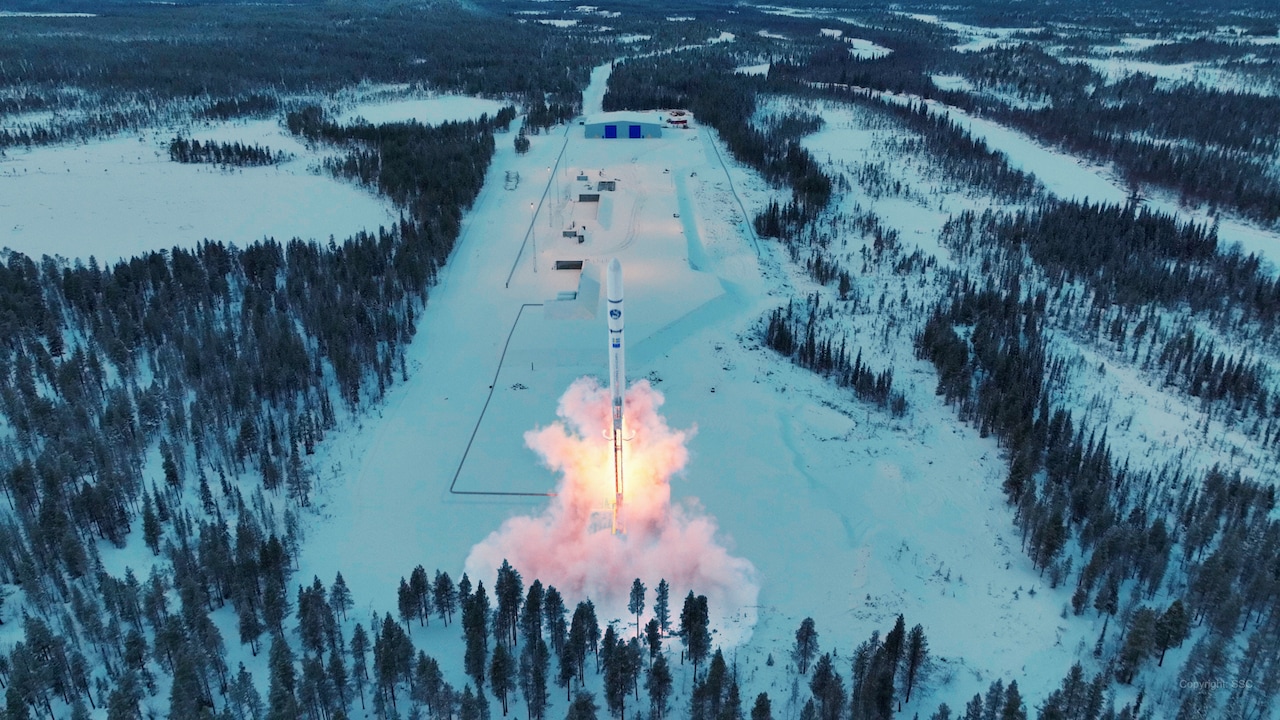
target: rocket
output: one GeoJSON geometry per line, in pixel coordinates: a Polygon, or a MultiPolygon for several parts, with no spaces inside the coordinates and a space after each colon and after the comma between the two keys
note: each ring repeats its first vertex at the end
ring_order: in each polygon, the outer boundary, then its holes
{"type": "Polygon", "coordinates": [[[623,504],[624,485],[623,472],[623,442],[624,394],[626,390],[622,269],[618,258],[613,258],[608,265],[606,284],[606,303],[608,319],[609,384],[611,401],[612,423],[610,435],[612,439],[615,476],[615,493],[613,505],[613,534],[624,532],[618,518],[623,504]]]}

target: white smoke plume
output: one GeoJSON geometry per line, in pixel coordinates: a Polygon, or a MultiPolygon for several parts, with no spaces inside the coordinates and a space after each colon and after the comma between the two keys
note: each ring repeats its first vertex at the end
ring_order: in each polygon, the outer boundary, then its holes
{"type": "Polygon", "coordinates": [[[504,558],[524,576],[526,585],[536,578],[559,589],[570,606],[587,597],[599,607],[601,619],[629,617],[626,606],[632,580],[638,577],[648,587],[646,615],[651,615],[655,587],[662,578],[671,585],[671,616],[676,623],[686,593],[706,594],[718,645],[730,645],[747,640],[755,623],[759,588],[754,567],[748,560],[734,556],[716,539],[716,522],[694,503],[671,504],[670,480],[684,469],[688,456],[685,443],[693,431],[672,430],[658,411],[665,399],[644,380],[634,383],[626,393],[624,468],[624,535],[611,535],[607,504],[614,492],[612,442],[603,434],[611,425],[609,393],[592,378],[581,378],[573,383],[562,397],[557,411],[560,421],[525,434],[526,443],[561,477],[556,495],[539,515],[513,517],[473,548],[466,561],[466,571],[476,578],[492,578],[504,558]]]}

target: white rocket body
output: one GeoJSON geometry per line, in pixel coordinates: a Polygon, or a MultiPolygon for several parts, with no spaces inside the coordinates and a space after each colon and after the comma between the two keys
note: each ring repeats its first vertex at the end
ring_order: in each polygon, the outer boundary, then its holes
{"type": "Polygon", "coordinates": [[[617,435],[621,431],[624,412],[625,372],[625,361],[622,269],[619,261],[615,258],[609,264],[607,273],[606,297],[607,301],[609,349],[609,381],[612,410],[613,434],[617,435]]]}
{"type": "Polygon", "coordinates": [[[619,517],[623,502],[623,445],[624,395],[626,387],[622,269],[619,260],[615,258],[608,264],[606,284],[606,305],[608,321],[609,363],[609,379],[612,419],[611,435],[615,469],[615,494],[613,506],[613,533],[623,532],[619,517]]]}

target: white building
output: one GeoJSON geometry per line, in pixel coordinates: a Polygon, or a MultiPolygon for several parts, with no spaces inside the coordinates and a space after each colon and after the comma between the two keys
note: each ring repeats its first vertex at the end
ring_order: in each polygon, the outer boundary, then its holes
{"type": "Polygon", "coordinates": [[[656,138],[662,136],[663,117],[661,113],[612,112],[591,117],[585,120],[585,138],[626,139],[656,138]]]}

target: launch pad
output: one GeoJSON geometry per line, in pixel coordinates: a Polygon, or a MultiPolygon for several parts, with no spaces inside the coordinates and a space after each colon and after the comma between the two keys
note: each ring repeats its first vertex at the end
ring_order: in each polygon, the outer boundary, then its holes
{"type": "MultiPolygon", "coordinates": [[[[691,132],[644,140],[643,145],[581,139],[581,127],[570,128],[562,160],[549,165],[518,165],[521,183],[510,219],[530,235],[528,246],[510,256],[517,262],[506,288],[499,282],[498,298],[511,304],[494,306],[493,323],[509,329],[494,369],[482,388],[488,396],[470,446],[486,452],[470,452],[460,463],[454,485],[456,493],[501,493],[509,498],[492,502],[524,502],[514,495],[544,496],[555,491],[555,475],[532,467],[513,474],[508,458],[526,456],[524,430],[546,426],[551,419],[547,401],[582,376],[594,376],[607,386],[600,355],[600,314],[609,315],[608,267],[615,258],[626,267],[629,294],[627,306],[643,308],[625,324],[631,365],[644,368],[668,353],[707,312],[720,312],[726,293],[701,249],[704,219],[697,198],[708,191],[707,163],[715,160],[709,149],[691,132]],[[636,154],[642,150],[656,160],[636,162],[636,154]],[[545,202],[532,192],[545,181],[545,202]]],[[[617,449],[613,448],[613,407],[594,427],[582,429],[601,442],[602,457],[617,469],[602,472],[597,509],[611,530],[626,532],[628,438],[636,426],[625,417],[617,449]]],[[[625,362],[616,388],[626,393],[625,362]]]]}

